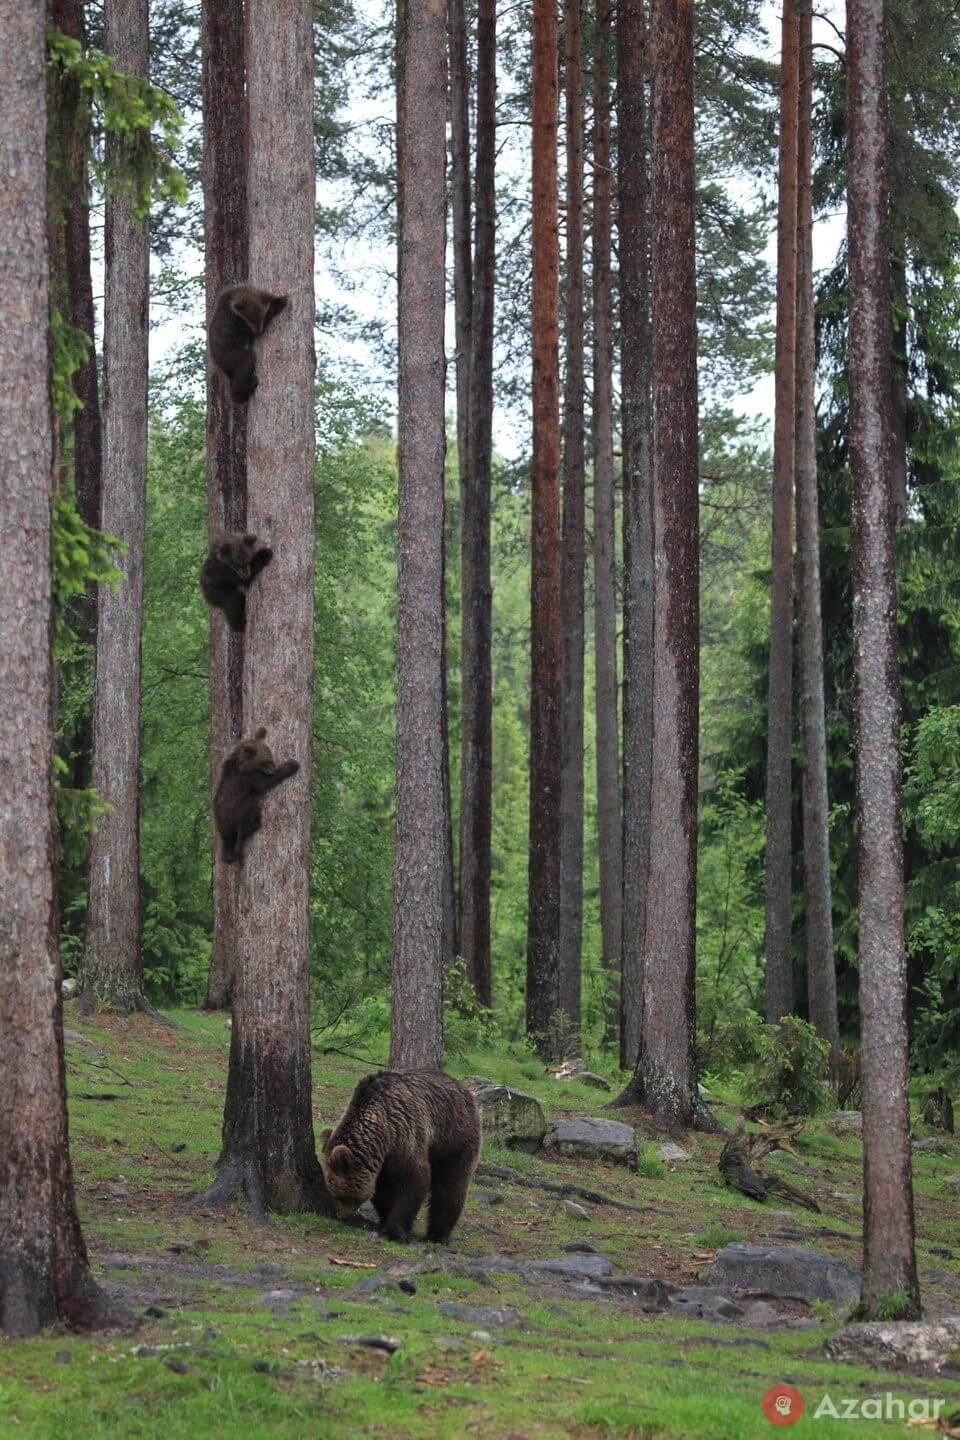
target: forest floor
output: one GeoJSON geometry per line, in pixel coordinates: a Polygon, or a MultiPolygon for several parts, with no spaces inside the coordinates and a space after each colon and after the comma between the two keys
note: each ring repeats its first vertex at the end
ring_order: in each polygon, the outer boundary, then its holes
{"type": "MultiPolygon", "coordinates": [[[[67,1025],[85,1037],[68,1044],[71,1142],[81,1215],[95,1271],[139,1318],[135,1331],[88,1338],[54,1330],[31,1342],[0,1341],[0,1435],[38,1440],[126,1440],[135,1437],[301,1440],[368,1436],[394,1440],[598,1440],[602,1439],[748,1440],[773,1433],[760,1408],[766,1390],[784,1381],[798,1387],[807,1408],[794,1433],[824,1437],[907,1434],[905,1422],[813,1418],[825,1394],[842,1415],[845,1403],[888,1394],[901,1401],[943,1399],[946,1413],[960,1409],[960,1365],[932,1378],[865,1370],[825,1360],[822,1344],[845,1317],[823,1304],[780,1306],[775,1323],[760,1327],[645,1313],[640,1297],[554,1274],[488,1272],[470,1261],[493,1254],[520,1260],[571,1255],[570,1246],[592,1247],[623,1273],[691,1285],[721,1246],[735,1240],[806,1244],[859,1264],[862,1184],[860,1143],[812,1122],[783,1171],[820,1200],[822,1215],[753,1203],[725,1189],[717,1171],[719,1136],[648,1136],[637,1169],[493,1151],[482,1158],[555,1183],[569,1182],[646,1209],[640,1213],[584,1202],[587,1218],[571,1216],[557,1194],[478,1176],[449,1249],[392,1245],[367,1230],[304,1214],[255,1225],[241,1206],[191,1211],[185,1203],[210,1181],[219,1146],[229,1034],[224,1017],[177,1013],[180,1030],[165,1031],[146,1018],[77,1020],[68,1007],[67,1025]],[[660,1142],[681,1142],[691,1159],[671,1167],[659,1162],[660,1142]],[[400,1342],[393,1353],[359,1344],[356,1336],[386,1336],[400,1342]],[[458,1319],[439,1307],[451,1302],[485,1309],[458,1319]],[[816,1321],[816,1328],[789,1328],[798,1317],[816,1321]]],[[[918,1252],[925,1302],[930,1313],[960,1312],[960,1204],[944,1184],[960,1167],[960,1143],[947,1136],[941,1152],[915,1155],[918,1252]]],[[[539,1098],[550,1116],[599,1113],[606,1096],[575,1081],[555,1082],[532,1060],[487,1053],[466,1056],[450,1070],[507,1082],[539,1098]]],[[[341,1056],[316,1055],[315,1124],[333,1123],[367,1066],[341,1056]]]]}

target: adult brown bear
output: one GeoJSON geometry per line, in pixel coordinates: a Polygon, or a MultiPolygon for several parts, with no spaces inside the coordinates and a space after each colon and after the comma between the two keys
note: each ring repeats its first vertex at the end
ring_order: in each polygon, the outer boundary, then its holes
{"type": "Polygon", "coordinates": [[[372,1200],[380,1220],[382,1234],[393,1241],[407,1242],[420,1206],[429,1195],[428,1242],[445,1243],[460,1217],[480,1148],[481,1128],[478,1108],[471,1092],[457,1080],[440,1072],[424,1070],[386,1071],[377,1072],[361,1080],[336,1128],[322,1131],[324,1168],[331,1197],[343,1217],[367,1200],[372,1200]]]}

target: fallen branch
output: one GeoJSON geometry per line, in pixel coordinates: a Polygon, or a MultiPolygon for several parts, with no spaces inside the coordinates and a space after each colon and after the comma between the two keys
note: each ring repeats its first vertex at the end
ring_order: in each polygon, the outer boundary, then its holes
{"type": "Polygon", "coordinates": [[[493,1164],[478,1164],[474,1174],[486,1178],[496,1178],[526,1187],[545,1191],[563,1198],[575,1198],[629,1212],[642,1214],[661,1213],[655,1207],[637,1205],[621,1201],[582,1187],[567,1183],[560,1184],[526,1176],[510,1167],[493,1164]]]}

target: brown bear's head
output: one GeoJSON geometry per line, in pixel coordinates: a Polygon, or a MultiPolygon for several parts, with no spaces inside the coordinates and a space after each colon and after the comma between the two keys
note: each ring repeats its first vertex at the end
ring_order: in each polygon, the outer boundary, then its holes
{"type": "Polygon", "coordinates": [[[216,555],[219,560],[233,569],[240,580],[245,581],[250,579],[251,562],[258,545],[258,536],[251,534],[229,534],[223,536],[216,545],[216,555]]]}
{"type": "Polygon", "coordinates": [[[321,1133],[323,1153],[323,1165],[328,1191],[339,1215],[342,1219],[354,1213],[360,1205],[373,1197],[379,1168],[367,1164],[358,1152],[342,1144],[330,1145],[334,1130],[328,1129],[321,1133]]]}
{"type": "Polygon", "coordinates": [[[283,310],[287,305],[288,297],[249,286],[238,287],[229,303],[231,311],[243,320],[255,336],[262,335],[267,323],[283,310]]]}
{"type": "Polygon", "coordinates": [[[235,748],[233,755],[237,770],[241,773],[255,771],[270,771],[276,767],[272,751],[265,742],[266,728],[260,727],[252,739],[244,740],[235,748]]]}

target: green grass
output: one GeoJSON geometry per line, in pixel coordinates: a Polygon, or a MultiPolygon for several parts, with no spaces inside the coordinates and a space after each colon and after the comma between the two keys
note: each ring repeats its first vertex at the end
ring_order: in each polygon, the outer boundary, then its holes
{"type": "MultiPolygon", "coordinates": [[[[423,1246],[397,1247],[319,1216],[292,1216],[255,1227],[240,1205],[219,1212],[186,1210],[184,1201],[208,1182],[218,1153],[229,1033],[221,1017],[180,1014],[177,1033],[161,1032],[143,1017],[81,1026],[94,1045],[68,1047],[72,1142],[81,1211],[95,1269],[116,1282],[168,1297],[162,1317],[145,1321],[136,1334],[88,1339],[50,1331],[31,1342],[0,1341],[0,1433],[35,1440],[207,1440],[352,1440],[366,1436],[392,1440],[542,1440],[656,1437],[666,1440],[753,1440],[770,1432],[759,1406],[765,1389],[789,1377],[813,1409],[825,1391],[835,1399],[890,1391],[902,1398],[935,1394],[960,1407],[956,1381],[923,1381],[828,1364],[821,1343],[839,1317],[819,1307],[817,1331],[755,1331],[644,1315],[629,1304],[585,1298],[562,1286],[542,1291],[509,1275],[490,1275],[489,1283],[438,1273],[418,1275],[413,1297],[389,1290],[359,1297],[353,1288],[369,1267],[403,1266],[423,1257],[423,1246]],[[481,1341],[437,1308],[443,1300],[519,1308],[522,1322],[481,1341]],[[385,1331],[403,1340],[394,1356],[360,1349],[342,1336],[385,1331]],[[257,1301],[274,1286],[299,1291],[282,1314],[257,1301]],[[116,1102],[79,1099],[80,1091],[124,1094],[116,1102]],[[278,1278],[257,1280],[251,1272],[264,1263],[277,1267],[278,1278]],[[171,1254],[173,1241],[191,1242],[189,1255],[171,1254]],[[168,1368],[171,1358],[188,1366],[185,1374],[168,1368]]],[[[497,1206],[471,1195],[453,1247],[464,1254],[556,1255],[570,1242],[588,1240],[621,1269],[690,1283],[704,1263],[703,1253],[735,1240],[768,1238],[789,1222],[721,1186],[716,1168],[721,1137],[689,1136],[690,1161],[670,1174],[648,1144],[652,1173],[509,1151],[486,1151],[484,1158],[554,1182],[567,1181],[646,1208],[641,1214],[588,1204],[589,1222],[569,1217],[556,1195],[483,1177],[476,1187],[504,1197],[497,1206]]],[[[822,1200],[822,1217],[793,1212],[795,1226],[828,1225],[843,1237],[811,1241],[837,1255],[859,1260],[860,1213],[832,1192],[860,1193],[860,1146],[810,1131],[801,1150],[815,1176],[796,1176],[822,1200]]],[[[547,1076],[528,1056],[469,1054],[450,1067],[460,1074],[483,1074],[536,1095],[549,1114],[601,1112],[605,1094],[547,1076]]],[[[927,1246],[960,1246],[960,1223],[943,1203],[943,1175],[960,1168],[953,1140],[947,1157],[917,1155],[917,1215],[922,1273],[959,1272],[955,1260],[929,1256],[927,1246]]],[[[365,1067],[338,1055],[315,1058],[315,1123],[334,1119],[365,1067]]],[[[803,1419],[796,1431],[830,1439],[851,1433],[845,1421],[803,1419]]],[[[888,1424],[860,1420],[857,1437],[890,1436],[888,1424]]]]}

